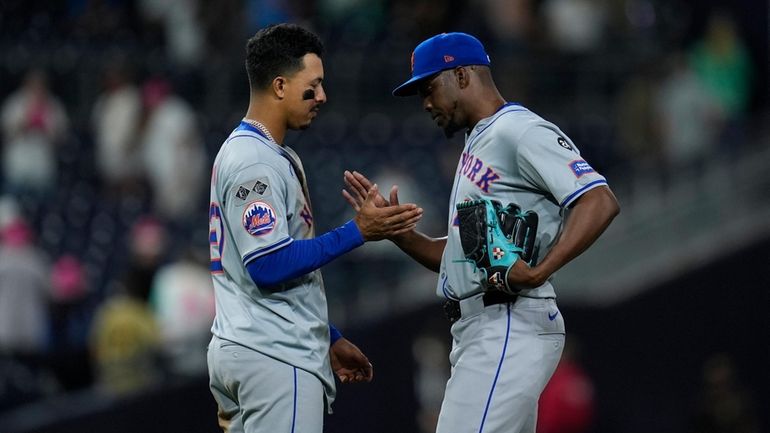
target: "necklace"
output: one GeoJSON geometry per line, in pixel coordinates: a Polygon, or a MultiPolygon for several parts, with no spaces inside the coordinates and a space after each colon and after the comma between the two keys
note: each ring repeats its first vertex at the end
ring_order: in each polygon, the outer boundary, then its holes
{"type": "Polygon", "coordinates": [[[261,123],[255,120],[246,118],[243,118],[243,121],[255,127],[261,131],[269,140],[274,142],[275,143],[277,142],[276,141],[271,134],[267,128],[261,123]]]}

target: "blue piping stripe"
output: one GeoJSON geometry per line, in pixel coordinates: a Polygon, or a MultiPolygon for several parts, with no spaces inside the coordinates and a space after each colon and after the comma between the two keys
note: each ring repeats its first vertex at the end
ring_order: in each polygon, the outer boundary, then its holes
{"type": "Polygon", "coordinates": [[[507,325],[505,341],[503,348],[502,353],[497,369],[493,383],[488,398],[484,412],[479,430],[479,433],[482,433],[489,408],[496,385],[506,353],[510,331],[511,312],[510,309],[511,307],[509,302],[507,305],[507,325]]]}
{"type": "Polygon", "coordinates": [[[446,276],[444,276],[441,288],[444,295],[447,299],[457,300],[455,298],[451,296],[446,288],[447,283],[448,279],[446,276]]]}
{"type": "Polygon", "coordinates": [[[292,424],[291,429],[291,433],[295,432],[296,419],[297,411],[297,374],[296,367],[293,368],[294,382],[294,388],[293,409],[292,424]]]}
{"type": "Polygon", "coordinates": [[[246,265],[254,259],[259,256],[276,250],[281,248],[286,245],[287,245],[293,241],[293,238],[287,237],[282,240],[271,245],[258,250],[256,250],[246,255],[243,259],[244,266],[246,265]]]}
{"type": "Polygon", "coordinates": [[[578,196],[582,194],[586,190],[597,185],[602,184],[607,184],[607,181],[603,179],[599,179],[589,183],[584,186],[571,194],[562,202],[561,207],[565,207],[578,196]]]}
{"type": "Polygon", "coordinates": [[[210,272],[223,272],[223,267],[221,262],[221,258],[216,260],[212,260],[210,264],[210,272]]]}
{"type": "MultiPolygon", "coordinates": [[[[521,107],[524,109],[513,109],[500,113],[496,118],[491,121],[478,132],[471,143],[467,146],[469,154],[474,144],[478,141],[479,137],[494,123],[498,120],[504,115],[508,113],[516,112],[521,111],[527,111],[526,108],[521,107]]],[[[519,106],[515,103],[511,103],[510,106],[519,106]]],[[[506,106],[502,107],[505,108],[506,106]]]]}

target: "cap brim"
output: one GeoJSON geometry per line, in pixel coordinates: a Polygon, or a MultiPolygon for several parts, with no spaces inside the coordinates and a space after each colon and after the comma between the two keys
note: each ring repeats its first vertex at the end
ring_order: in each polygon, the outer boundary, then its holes
{"type": "Polygon", "coordinates": [[[417,94],[417,86],[419,82],[441,71],[428,71],[413,77],[396,88],[392,91],[392,95],[401,97],[404,96],[411,96],[417,94]]]}

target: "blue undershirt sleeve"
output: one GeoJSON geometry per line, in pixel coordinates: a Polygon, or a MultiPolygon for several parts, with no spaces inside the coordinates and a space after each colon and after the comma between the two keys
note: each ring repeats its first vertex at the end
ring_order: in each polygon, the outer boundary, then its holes
{"type": "Polygon", "coordinates": [[[341,333],[335,326],[330,323],[329,325],[330,337],[330,346],[332,345],[341,338],[343,337],[341,333]]]}
{"type": "Polygon", "coordinates": [[[295,240],[285,247],[255,259],[247,264],[246,267],[253,281],[260,287],[270,287],[311,272],[321,267],[336,258],[363,244],[364,240],[355,222],[351,220],[345,224],[318,237],[311,239],[295,240]]]}

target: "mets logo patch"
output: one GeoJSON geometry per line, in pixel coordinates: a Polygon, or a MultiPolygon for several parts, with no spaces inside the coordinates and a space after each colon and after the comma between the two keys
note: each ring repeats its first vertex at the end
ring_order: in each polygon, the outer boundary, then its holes
{"type": "Polygon", "coordinates": [[[277,220],[274,209],[267,203],[260,201],[255,201],[246,206],[243,215],[242,221],[244,229],[253,236],[263,236],[273,231],[277,224],[277,220]]]}
{"type": "Polygon", "coordinates": [[[590,173],[594,173],[595,171],[586,161],[582,160],[575,160],[569,164],[569,166],[575,175],[575,176],[579,178],[583,175],[590,173]]]}

